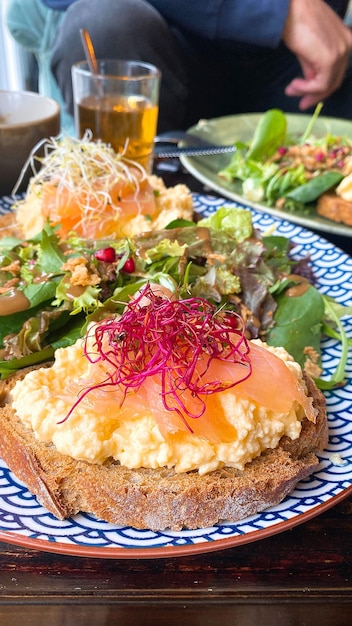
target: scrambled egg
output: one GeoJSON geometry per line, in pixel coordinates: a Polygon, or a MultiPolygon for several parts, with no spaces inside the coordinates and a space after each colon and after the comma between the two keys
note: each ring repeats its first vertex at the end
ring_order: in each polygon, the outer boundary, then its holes
{"type": "MultiPolygon", "coordinates": [[[[116,402],[110,400],[108,391],[101,405],[93,405],[89,398],[79,403],[69,417],[64,421],[76,398],[70,381],[82,378],[89,380],[89,363],[83,353],[81,339],[75,345],[57,350],[53,367],[30,371],[22,381],[18,381],[13,391],[13,405],[24,424],[33,430],[38,440],[53,443],[60,452],[80,460],[101,464],[110,456],[128,468],[145,468],[174,467],[177,473],[198,469],[199,473],[204,474],[226,465],[240,469],[264,450],[276,447],[281,437],[286,435],[293,439],[298,438],[301,430],[302,410],[295,402],[287,414],[275,413],[236,395],[236,387],[220,393],[222,407],[227,420],[235,427],[237,434],[235,442],[215,443],[185,431],[169,433],[163,438],[151,410],[144,406],[136,394],[130,395],[120,410],[116,402]]],[[[301,370],[284,349],[267,348],[285,361],[297,379],[301,381],[301,370]]]]}

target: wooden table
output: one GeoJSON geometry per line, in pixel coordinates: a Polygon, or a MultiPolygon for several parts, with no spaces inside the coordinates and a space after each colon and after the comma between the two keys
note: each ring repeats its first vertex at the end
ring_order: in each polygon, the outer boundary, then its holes
{"type": "MultiPolygon", "coordinates": [[[[203,626],[306,626],[349,626],[352,622],[352,558],[351,554],[352,508],[351,496],[321,515],[299,526],[268,538],[226,550],[204,554],[161,559],[102,559],[65,556],[0,543],[0,625],[9,626],[81,626],[103,626],[115,624],[166,626],[180,625],[203,626]]],[[[337,243],[349,253],[351,240],[341,238],[337,243]]],[[[198,191],[198,187],[189,177],[181,176],[182,180],[198,191]]]]}
{"type": "Polygon", "coordinates": [[[0,544],[0,624],[7,626],[18,626],[22,623],[28,626],[103,626],[113,624],[178,626],[182,624],[194,626],[274,626],[295,625],[350,626],[352,611],[352,558],[351,553],[352,497],[314,519],[293,529],[261,541],[218,552],[184,557],[149,560],[116,560],[70,557],[24,549],[8,544],[0,544]]]}

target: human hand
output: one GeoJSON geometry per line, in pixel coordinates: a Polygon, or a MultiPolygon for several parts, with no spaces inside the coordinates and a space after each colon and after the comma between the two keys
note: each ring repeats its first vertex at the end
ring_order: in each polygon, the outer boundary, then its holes
{"type": "Polygon", "coordinates": [[[282,38],[287,47],[295,54],[302,68],[303,77],[298,77],[292,80],[285,90],[286,95],[300,97],[299,108],[305,110],[324,100],[341,85],[347,68],[352,47],[352,33],[335,12],[323,0],[291,0],[282,38]]]}

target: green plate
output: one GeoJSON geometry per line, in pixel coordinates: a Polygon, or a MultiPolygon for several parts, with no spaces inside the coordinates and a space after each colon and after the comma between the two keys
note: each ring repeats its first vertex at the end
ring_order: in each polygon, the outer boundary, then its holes
{"type": "MultiPolygon", "coordinates": [[[[192,175],[206,186],[223,196],[256,209],[318,231],[325,231],[335,235],[352,236],[352,227],[326,219],[318,215],[314,208],[309,212],[291,212],[270,207],[252,202],[241,195],[241,183],[230,183],[218,177],[218,172],[226,166],[231,160],[231,154],[220,154],[192,157],[180,156],[181,161],[184,166],[192,175]]],[[[189,129],[188,134],[196,136],[216,145],[225,145],[232,144],[239,140],[248,141],[252,139],[254,131],[262,113],[255,113],[222,117],[208,120],[200,120],[198,124],[189,129]]],[[[345,135],[352,138],[352,121],[320,116],[314,126],[313,132],[315,136],[322,136],[328,133],[335,135],[345,135]]],[[[304,132],[311,117],[310,115],[296,114],[287,114],[289,135],[300,135],[304,132]]]]}

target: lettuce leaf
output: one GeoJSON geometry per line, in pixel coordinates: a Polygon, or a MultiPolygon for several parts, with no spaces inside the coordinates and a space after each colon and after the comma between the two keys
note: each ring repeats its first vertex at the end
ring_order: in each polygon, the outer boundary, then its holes
{"type": "Polygon", "coordinates": [[[250,237],[253,231],[251,211],[237,207],[220,207],[215,213],[208,217],[200,220],[199,219],[198,226],[203,227],[207,227],[211,229],[221,231],[230,235],[233,240],[239,243],[250,237]]]}

